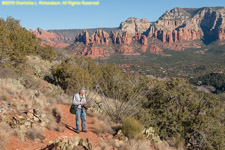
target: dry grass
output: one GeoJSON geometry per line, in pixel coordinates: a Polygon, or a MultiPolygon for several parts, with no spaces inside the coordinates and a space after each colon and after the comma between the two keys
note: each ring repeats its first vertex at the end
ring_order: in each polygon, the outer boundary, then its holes
{"type": "Polygon", "coordinates": [[[57,125],[55,129],[56,131],[60,132],[64,132],[65,130],[65,125],[61,123],[57,124],[57,125]]]}
{"type": "Polygon", "coordinates": [[[48,115],[46,116],[48,116],[48,120],[49,122],[47,124],[47,129],[51,130],[52,132],[55,128],[55,126],[56,122],[54,117],[50,114],[48,115]]]}
{"type": "Polygon", "coordinates": [[[6,134],[1,131],[0,132],[0,147],[3,148],[5,144],[5,142],[8,141],[4,138],[7,137],[6,134]]]}
{"type": "Polygon", "coordinates": [[[17,137],[17,139],[22,140],[20,141],[25,141],[25,137],[24,132],[20,131],[22,130],[16,129],[13,131],[13,135],[17,137]]]}
{"type": "Polygon", "coordinates": [[[23,88],[22,85],[16,84],[12,82],[15,82],[15,80],[11,79],[0,79],[0,99],[6,101],[10,98],[8,97],[15,96],[17,92],[18,93],[19,93],[21,88],[23,88]]]}
{"type": "Polygon", "coordinates": [[[174,147],[179,150],[184,150],[185,148],[184,143],[185,145],[185,141],[182,137],[181,139],[181,136],[176,136],[178,137],[173,137],[167,140],[168,144],[173,147],[174,147]]]}
{"type": "Polygon", "coordinates": [[[114,142],[110,141],[112,142],[106,141],[108,142],[105,141],[101,141],[100,145],[101,149],[102,150],[109,150],[113,149],[112,146],[113,144],[112,143],[114,142]]]}
{"type": "Polygon", "coordinates": [[[133,140],[129,141],[121,145],[118,149],[121,150],[149,150],[151,146],[151,145],[150,141],[140,141],[133,140]]]}
{"type": "Polygon", "coordinates": [[[42,75],[50,74],[50,70],[52,66],[52,65],[49,61],[41,59],[40,57],[36,56],[27,56],[26,70],[27,72],[32,73],[39,77],[43,78],[44,76],[42,75]]]}
{"type": "Polygon", "coordinates": [[[103,141],[100,143],[101,149],[102,150],[108,150],[115,149],[116,146],[116,149],[121,150],[151,150],[152,147],[153,149],[153,147],[150,141],[142,141],[130,140],[126,142],[122,142],[122,143],[118,145],[114,142],[116,141],[112,139],[113,140],[107,141],[103,141]]]}
{"type": "Polygon", "coordinates": [[[35,127],[27,131],[26,136],[27,138],[31,140],[40,139],[41,141],[45,139],[45,136],[43,134],[43,129],[39,127],[35,127]]]}
{"type": "Polygon", "coordinates": [[[55,130],[59,132],[64,132],[65,130],[65,125],[61,122],[62,112],[57,106],[53,106],[51,107],[47,107],[43,110],[46,112],[47,120],[48,118],[47,128],[52,131],[55,130]]]}
{"type": "Polygon", "coordinates": [[[0,124],[1,129],[0,127],[0,148],[3,148],[6,142],[7,142],[8,132],[7,132],[9,129],[9,127],[6,123],[2,122],[0,124]]]}
{"type": "Polygon", "coordinates": [[[111,121],[110,120],[108,117],[102,115],[96,114],[95,115],[93,119],[94,130],[96,134],[108,133],[113,134],[116,132],[113,129],[114,123],[111,121]]]}
{"type": "MultiPolygon", "coordinates": [[[[170,147],[171,146],[167,143],[169,142],[163,141],[161,142],[159,142],[154,144],[156,149],[159,150],[177,150],[176,148],[170,147]]],[[[177,149],[179,150],[183,150],[184,149],[177,149]]]]}

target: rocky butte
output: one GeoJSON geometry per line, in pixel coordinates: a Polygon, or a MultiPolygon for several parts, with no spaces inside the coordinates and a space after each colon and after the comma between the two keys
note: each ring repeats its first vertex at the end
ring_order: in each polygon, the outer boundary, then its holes
{"type": "Polygon", "coordinates": [[[166,56],[163,52],[164,49],[169,49],[178,51],[182,51],[188,48],[201,48],[202,45],[207,45],[215,41],[221,44],[225,44],[225,7],[205,7],[203,8],[175,8],[166,12],[155,22],[150,22],[146,19],[139,19],[132,17],[129,18],[120,24],[119,28],[111,31],[106,31],[98,29],[90,34],[90,30],[84,30],[76,34],[72,41],[66,43],[64,38],[70,38],[64,35],[63,31],[56,34],[54,32],[49,32],[38,29],[35,31],[30,31],[38,37],[42,39],[44,43],[57,47],[64,47],[76,54],[87,55],[94,59],[99,58],[106,58],[115,53],[119,53],[125,55],[141,55],[145,53],[154,53],[166,56]]]}

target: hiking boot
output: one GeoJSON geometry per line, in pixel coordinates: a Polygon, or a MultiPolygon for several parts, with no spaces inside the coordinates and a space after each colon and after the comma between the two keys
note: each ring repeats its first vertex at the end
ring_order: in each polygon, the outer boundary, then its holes
{"type": "Polygon", "coordinates": [[[75,132],[79,134],[80,132],[81,131],[75,130],[75,132]]]}
{"type": "Polygon", "coordinates": [[[82,132],[87,132],[87,130],[82,130],[82,132]]]}

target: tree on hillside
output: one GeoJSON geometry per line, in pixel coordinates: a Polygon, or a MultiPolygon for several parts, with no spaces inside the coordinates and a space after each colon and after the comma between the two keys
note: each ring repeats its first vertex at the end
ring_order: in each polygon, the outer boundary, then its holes
{"type": "Polygon", "coordinates": [[[15,19],[11,17],[7,17],[7,20],[1,19],[0,20],[0,64],[3,68],[4,67],[10,66],[17,67],[20,65],[25,63],[27,54],[28,55],[40,55],[43,59],[52,60],[54,57],[56,53],[54,48],[46,45],[42,48],[40,40],[35,37],[32,33],[28,31],[20,25],[20,21],[15,19]]]}

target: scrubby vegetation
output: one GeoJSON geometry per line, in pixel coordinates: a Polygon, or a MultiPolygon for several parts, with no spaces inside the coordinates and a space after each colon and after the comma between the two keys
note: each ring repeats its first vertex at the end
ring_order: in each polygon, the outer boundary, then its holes
{"type": "MultiPolygon", "coordinates": [[[[145,75],[152,75],[156,77],[181,77],[185,78],[196,77],[214,72],[221,72],[225,73],[225,59],[224,55],[225,51],[225,46],[217,43],[213,43],[206,46],[201,44],[202,48],[198,49],[187,49],[184,51],[164,50],[165,54],[170,54],[173,56],[162,56],[157,54],[147,53],[143,53],[142,55],[134,56],[130,56],[117,54],[111,55],[109,59],[99,60],[104,63],[116,64],[120,65],[123,70],[127,72],[132,74],[133,72],[145,75]],[[205,50],[205,54],[198,53],[205,50]]],[[[140,51],[137,52],[140,53],[140,51]]]]}
{"type": "MultiPolygon", "coordinates": [[[[44,139],[44,136],[37,130],[42,127],[46,127],[51,130],[63,131],[60,110],[55,107],[55,104],[62,103],[71,103],[72,96],[81,86],[85,86],[88,90],[87,97],[93,100],[94,104],[90,104],[90,111],[94,108],[102,115],[105,115],[118,124],[123,124],[122,128],[125,135],[131,138],[139,137],[143,133],[142,138],[150,139],[155,143],[155,147],[158,147],[156,141],[166,141],[171,145],[178,148],[183,146],[187,149],[223,149],[225,139],[224,122],[224,98],[212,93],[197,92],[187,80],[176,78],[166,78],[162,80],[137,74],[128,75],[123,73],[115,65],[103,64],[96,64],[91,59],[84,57],[72,56],[68,56],[65,51],[59,53],[49,46],[41,46],[40,41],[33,35],[19,25],[19,21],[7,17],[6,21],[2,19],[0,21],[0,65],[1,69],[0,74],[0,104],[1,102],[0,126],[7,125],[7,130],[14,129],[11,134],[15,135],[22,140],[26,138],[33,140],[37,138],[44,139]],[[35,128],[31,126],[32,121],[35,125],[35,128]],[[134,117],[136,120],[129,118],[134,117]]],[[[223,76],[211,74],[201,78],[202,83],[215,86],[219,91],[224,91],[223,76]]],[[[98,122],[101,128],[95,128],[97,134],[120,132],[119,128],[115,130],[108,126],[104,126],[104,119],[98,119],[103,122],[98,122]]],[[[137,145],[123,145],[119,142],[117,147],[122,148],[124,147],[137,149],[137,145]]],[[[0,138],[2,139],[4,132],[0,132],[0,138]]]]}
{"type": "Polygon", "coordinates": [[[225,74],[219,73],[212,73],[205,75],[190,79],[190,82],[196,85],[207,85],[212,86],[216,88],[216,93],[225,92],[225,74]]]}
{"type": "Polygon", "coordinates": [[[55,49],[49,46],[41,46],[41,40],[36,38],[34,35],[21,26],[19,20],[15,20],[14,18],[10,17],[9,16],[6,20],[2,19],[0,19],[0,64],[1,67],[6,67],[13,66],[22,69],[20,66],[26,62],[26,56],[29,55],[38,55],[42,57],[44,59],[51,60],[53,59],[55,55],[55,49]]]}
{"type": "Polygon", "coordinates": [[[187,149],[193,149],[197,148],[202,149],[220,149],[223,147],[224,133],[224,128],[222,125],[224,121],[223,117],[224,109],[223,100],[216,96],[212,94],[199,93],[194,91],[188,83],[184,80],[175,79],[171,79],[164,82],[158,82],[153,89],[149,91],[148,96],[148,100],[144,103],[142,112],[138,113],[138,118],[147,126],[151,126],[155,128],[162,139],[168,140],[173,137],[180,141],[184,140],[184,144],[187,149]]]}
{"type": "Polygon", "coordinates": [[[122,128],[122,130],[124,134],[125,135],[130,138],[135,138],[139,139],[143,138],[143,133],[142,133],[144,129],[143,125],[136,120],[137,119],[131,118],[127,118],[127,119],[123,121],[122,128]]]}

